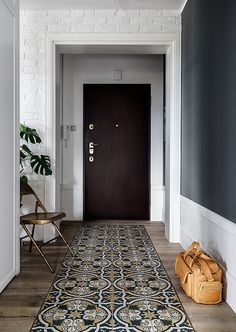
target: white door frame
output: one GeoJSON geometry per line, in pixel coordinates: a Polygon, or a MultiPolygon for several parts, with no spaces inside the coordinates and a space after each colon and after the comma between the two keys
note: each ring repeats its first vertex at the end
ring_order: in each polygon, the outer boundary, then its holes
{"type": "MultiPolygon", "coordinates": [[[[89,45],[93,46],[118,45],[122,46],[129,45],[164,46],[166,49],[166,154],[165,215],[165,234],[167,239],[171,242],[179,242],[180,222],[180,168],[181,124],[181,46],[179,34],[150,34],[146,33],[134,34],[112,34],[90,33],[83,34],[79,33],[48,33],[46,41],[46,136],[48,153],[55,162],[56,158],[56,69],[56,45],[89,45]]],[[[56,205],[56,171],[54,170],[53,176],[46,178],[45,193],[45,199],[50,209],[55,209],[56,205]]],[[[45,242],[51,235],[46,228],[44,235],[45,242]]]]}

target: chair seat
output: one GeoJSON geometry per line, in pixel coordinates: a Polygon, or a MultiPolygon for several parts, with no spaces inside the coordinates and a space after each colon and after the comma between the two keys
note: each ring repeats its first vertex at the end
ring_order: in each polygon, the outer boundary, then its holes
{"type": "Polygon", "coordinates": [[[32,213],[21,216],[20,219],[24,224],[36,224],[40,225],[47,224],[63,218],[67,215],[63,212],[49,212],[45,213],[32,213]]]}
{"type": "Polygon", "coordinates": [[[52,273],[55,272],[53,268],[47,259],[47,258],[41,249],[38,245],[34,238],[34,234],[36,225],[40,225],[51,224],[52,228],[54,228],[58,236],[44,243],[47,244],[53,241],[57,238],[60,237],[63,241],[72,255],[75,256],[73,251],[64,237],[55,221],[63,218],[67,215],[63,212],[48,212],[43,204],[32,188],[28,183],[24,183],[21,181],[20,185],[21,203],[23,196],[30,195],[34,196],[35,202],[35,206],[34,210],[35,212],[20,216],[20,222],[22,227],[27,235],[21,238],[22,239],[26,237],[30,238],[29,252],[33,251],[32,250],[32,243],[34,245],[45,262],[52,273]],[[27,225],[32,225],[32,229],[31,231],[27,225]],[[43,212],[37,212],[39,207],[43,212]]]}

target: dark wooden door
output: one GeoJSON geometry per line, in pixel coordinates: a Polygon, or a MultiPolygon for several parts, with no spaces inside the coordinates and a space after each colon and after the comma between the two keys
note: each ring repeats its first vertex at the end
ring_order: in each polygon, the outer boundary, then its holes
{"type": "Polygon", "coordinates": [[[98,85],[90,84],[84,86],[84,180],[85,184],[84,191],[84,216],[85,220],[96,219],[127,219],[148,220],[150,207],[149,200],[150,193],[149,182],[150,128],[150,85],[146,84],[145,85],[139,84],[134,85],[126,84],[98,85]]]}

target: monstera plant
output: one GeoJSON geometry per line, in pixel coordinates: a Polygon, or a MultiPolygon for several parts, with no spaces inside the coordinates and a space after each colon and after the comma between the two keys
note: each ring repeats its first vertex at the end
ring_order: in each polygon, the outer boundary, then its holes
{"type": "MultiPolygon", "coordinates": [[[[20,136],[21,140],[20,149],[20,172],[21,174],[29,168],[35,173],[47,176],[52,174],[50,158],[48,155],[41,155],[34,153],[31,149],[32,145],[41,144],[41,139],[39,135],[36,130],[26,126],[22,124],[20,126],[20,136]]],[[[21,182],[28,183],[28,178],[25,174],[20,177],[21,182]]]]}

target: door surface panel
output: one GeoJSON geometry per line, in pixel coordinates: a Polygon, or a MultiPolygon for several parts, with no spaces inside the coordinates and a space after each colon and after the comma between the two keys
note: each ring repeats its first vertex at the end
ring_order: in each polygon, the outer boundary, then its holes
{"type": "Polygon", "coordinates": [[[149,219],[149,165],[150,135],[149,131],[150,125],[150,85],[140,85],[115,84],[111,85],[84,85],[84,179],[85,183],[84,198],[84,215],[85,219],[149,219]]]}

